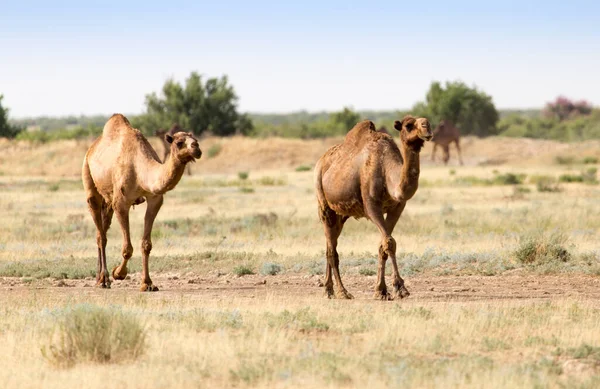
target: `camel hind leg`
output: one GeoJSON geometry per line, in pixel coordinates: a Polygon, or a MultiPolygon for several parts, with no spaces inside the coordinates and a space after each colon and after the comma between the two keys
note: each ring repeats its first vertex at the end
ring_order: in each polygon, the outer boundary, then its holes
{"type": "Polygon", "coordinates": [[[344,288],[339,270],[339,255],[337,251],[337,243],[347,217],[338,215],[327,206],[321,213],[327,243],[326,254],[327,259],[325,287],[328,298],[351,299],[354,297],[344,288]],[[336,281],[336,289],[334,293],[332,273],[336,281]]]}
{"type": "Polygon", "coordinates": [[[154,221],[163,203],[163,196],[158,196],[156,197],[148,198],[148,203],[145,216],[144,225],[144,231],[141,245],[142,253],[142,280],[141,291],[158,291],[158,287],[153,284],[150,278],[149,271],[149,256],[152,249],[151,234],[154,221]]]}
{"type": "Polygon", "coordinates": [[[90,173],[89,166],[85,162],[82,173],[82,178],[89,210],[97,230],[97,239],[98,257],[97,266],[96,285],[103,288],[110,288],[110,279],[106,264],[106,246],[107,242],[106,231],[108,228],[104,229],[103,212],[105,204],[104,200],[97,190],[90,173]]]}

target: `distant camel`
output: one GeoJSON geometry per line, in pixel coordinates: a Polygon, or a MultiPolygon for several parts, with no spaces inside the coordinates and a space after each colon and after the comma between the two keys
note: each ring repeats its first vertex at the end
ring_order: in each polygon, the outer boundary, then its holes
{"type": "Polygon", "coordinates": [[[381,126],[378,130],[380,132],[386,134],[391,135],[390,133],[385,126],[381,126]]]}
{"type": "Polygon", "coordinates": [[[438,125],[434,131],[434,135],[432,141],[434,143],[431,160],[435,162],[435,152],[438,145],[441,146],[444,154],[442,160],[446,166],[450,157],[449,152],[449,147],[451,143],[455,142],[458,153],[460,165],[463,165],[460,146],[460,132],[458,128],[454,126],[452,122],[447,120],[442,120],[438,125]]]}
{"type": "MultiPolygon", "coordinates": [[[[155,135],[160,139],[163,146],[163,156],[162,161],[165,162],[170,152],[171,145],[166,141],[165,136],[166,134],[173,135],[178,132],[184,131],[176,122],[171,128],[172,129],[168,130],[160,129],[155,131],[155,135]]],[[[191,168],[191,164],[186,164],[186,171],[188,176],[192,176],[191,168]]]]}
{"type": "Polygon", "coordinates": [[[325,288],[328,298],[353,298],[343,286],[339,270],[339,258],[337,250],[338,238],[347,219],[351,217],[359,218],[366,217],[378,227],[381,235],[379,250],[378,282],[375,288],[375,297],[379,299],[392,299],[385,284],[385,263],[389,255],[392,262],[394,279],[393,283],[395,296],[408,297],[409,293],[399,273],[396,261],[396,242],[391,234],[408,200],[412,198],[417,190],[420,171],[420,152],[425,142],[432,138],[430,123],[426,118],[416,118],[407,115],[402,121],[395,121],[394,128],[400,132],[400,150],[390,135],[377,131],[372,121],[361,121],[347,134],[343,143],[333,146],[320,158],[315,167],[315,183],[320,218],[324,227],[327,244],[327,258],[325,288]],[[334,294],[332,272],[335,277],[337,286],[334,294]]]}
{"type": "Polygon", "coordinates": [[[175,188],[182,176],[186,165],[202,156],[197,140],[190,133],[180,132],[164,135],[171,147],[171,151],[165,162],[161,163],[155,151],[140,131],[131,127],[126,117],[120,114],[114,114],[105,124],[102,135],[91,145],[85,156],[82,171],[82,177],[88,205],[97,229],[98,260],[97,277],[97,286],[110,288],[110,280],[106,262],[107,229],[109,229],[114,211],[121,226],[123,235],[122,264],[112,270],[113,279],[123,280],[127,274],[127,263],[133,252],[130,236],[129,219],[129,210],[131,206],[147,201],[142,242],[142,291],[157,291],[150,278],[148,265],[149,255],[152,248],[151,233],[153,223],[163,203],[163,194],[175,188]]]}

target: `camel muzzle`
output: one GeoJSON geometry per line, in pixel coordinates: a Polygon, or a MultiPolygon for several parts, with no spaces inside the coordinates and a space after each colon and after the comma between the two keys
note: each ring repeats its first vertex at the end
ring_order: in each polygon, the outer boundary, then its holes
{"type": "Polygon", "coordinates": [[[202,155],[202,153],[200,149],[195,149],[197,150],[194,150],[193,154],[192,154],[195,159],[200,159],[202,155]]]}

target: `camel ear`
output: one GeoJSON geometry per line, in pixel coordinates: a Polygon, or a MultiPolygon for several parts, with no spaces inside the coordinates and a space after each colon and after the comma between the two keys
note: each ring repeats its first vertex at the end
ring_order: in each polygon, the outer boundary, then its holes
{"type": "Polygon", "coordinates": [[[402,127],[402,123],[400,121],[396,120],[394,123],[394,128],[399,131],[401,131],[402,127]]]}
{"type": "Polygon", "coordinates": [[[165,139],[170,145],[173,141],[173,136],[167,133],[165,136],[165,139]]]}

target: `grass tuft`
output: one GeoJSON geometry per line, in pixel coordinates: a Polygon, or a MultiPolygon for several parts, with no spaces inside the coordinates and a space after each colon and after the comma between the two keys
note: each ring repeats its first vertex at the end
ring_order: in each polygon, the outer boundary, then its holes
{"type": "Polygon", "coordinates": [[[515,256],[520,263],[531,265],[537,265],[555,262],[568,262],[571,258],[571,254],[565,246],[567,242],[567,236],[559,232],[554,232],[549,234],[545,233],[530,234],[521,237],[519,246],[515,252],[515,256]]]}
{"type": "Polygon", "coordinates": [[[42,356],[52,364],[61,367],[70,367],[78,363],[88,362],[99,363],[117,363],[129,360],[136,360],[145,350],[145,332],[140,322],[134,316],[124,313],[118,308],[103,308],[95,305],[81,304],[71,308],[61,309],[51,312],[55,319],[50,342],[41,347],[42,356]]]}

